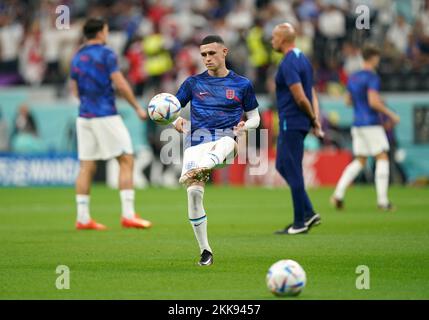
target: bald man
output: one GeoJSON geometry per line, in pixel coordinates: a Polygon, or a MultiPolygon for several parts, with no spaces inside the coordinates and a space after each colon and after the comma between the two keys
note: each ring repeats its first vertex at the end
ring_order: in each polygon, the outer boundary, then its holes
{"type": "Polygon", "coordinates": [[[317,137],[324,137],[318,120],[319,108],[316,93],[313,87],[313,70],[309,61],[299,49],[294,44],[296,35],[294,27],[287,22],[276,26],[272,33],[272,45],[273,49],[284,54],[275,78],[277,103],[279,118],[279,134],[277,148],[276,168],[289,185],[292,195],[294,211],[294,222],[284,229],[274,232],[278,234],[284,234],[291,235],[307,233],[311,227],[320,224],[321,219],[319,214],[315,213],[311,202],[305,190],[302,165],[305,137],[311,129],[317,137]]]}

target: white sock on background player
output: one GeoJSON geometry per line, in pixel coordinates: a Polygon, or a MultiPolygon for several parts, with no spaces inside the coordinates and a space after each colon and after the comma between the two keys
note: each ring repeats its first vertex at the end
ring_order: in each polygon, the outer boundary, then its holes
{"type": "Polygon", "coordinates": [[[188,214],[189,220],[192,226],[197,240],[200,248],[201,253],[205,250],[212,252],[208,242],[207,231],[207,219],[205,211],[203,205],[204,187],[200,186],[191,186],[187,188],[188,200],[188,214]]]}
{"type": "Polygon", "coordinates": [[[213,150],[211,150],[206,154],[202,158],[197,167],[202,167],[211,169],[216,166],[223,163],[228,156],[233,153],[236,143],[233,138],[229,137],[223,137],[218,140],[214,146],[213,150]]]}
{"type": "Polygon", "coordinates": [[[90,222],[91,219],[89,211],[90,196],[88,195],[76,195],[77,213],[77,221],[82,224],[86,224],[90,222]]]}
{"type": "Polygon", "coordinates": [[[387,192],[388,194],[389,176],[389,161],[384,159],[376,161],[375,177],[375,181],[377,196],[377,201],[378,205],[383,206],[387,206],[389,202],[387,192]]]}
{"type": "Polygon", "coordinates": [[[135,197],[135,192],[132,188],[128,190],[121,190],[120,193],[122,212],[122,217],[127,218],[125,219],[130,219],[134,218],[135,214],[135,209],[134,205],[135,197]]]}
{"type": "Polygon", "coordinates": [[[341,200],[344,198],[345,192],[347,188],[354,180],[360,172],[362,169],[362,164],[356,159],[350,163],[346,168],[343,173],[337,185],[334,193],[334,197],[339,200],[341,200]]]}

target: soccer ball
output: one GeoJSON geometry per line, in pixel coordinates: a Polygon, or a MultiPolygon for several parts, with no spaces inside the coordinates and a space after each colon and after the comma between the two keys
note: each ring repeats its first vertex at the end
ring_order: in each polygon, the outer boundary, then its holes
{"type": "Polygon", "coordinates": [[[168,93],[160,93],[153,97],[149,103],[148,108],[149,117],[155,122],[159,124],[165,125],[170,123],[177,119],[180,113],[181,109],[181,105],[177,98],[173,95],[168,93]]]}
{"type": "Polygon", "coordinates": [[[306,284],[306,274],[302,267],[294,260],[280,260],[272,265],[269,269],[266,278],[266,283],[268,288],[274,295],[279,296],[296,296],[300,294],[306,284]]]}

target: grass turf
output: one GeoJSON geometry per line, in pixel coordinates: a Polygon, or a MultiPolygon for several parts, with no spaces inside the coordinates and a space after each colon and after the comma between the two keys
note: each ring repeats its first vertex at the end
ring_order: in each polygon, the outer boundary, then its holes
{"type": "Polygon", "coordinates": [[[331,208],[327,200],[333,189],[323,188],[308,191],[313,203],[322,216],[322,225],[314,228],[308,235],[290,236],[273,235],[274,230],[284,227],[292,218],[292,206],[288,189],[208,187],[205,194],[205,206],[209,220],[209,239],[214,252],[214,265],[205,269],[197,266],[199,250],[187,217],[186,194],[185,190],[150,189],[137,192],[137,206],[143,217],[153,221],[154,227],[149,230],[122,229],[119,224],[120,203],[117,191],[100,186],[93,188],[91,209],[93,217],[109,227],[109,231],[74,231],[75,207],[73,190],[68,188],[38,188],[0,189],[0,299],[277,299],[265,287],[265,274],[270,265],[280,259],[289,258],[298,261],[306,270],[308,282],[302,294],[297,299],[429,299],[429,194],[427,189],[392,187],[389,195],[399,209],[393,213],[381,213],[375,207],[375,192],[373,187],[353,187],[348,191],[345,212],[338,212],[331,208]],[[70,290],[57,290],[55,284],[57,276],[55,270],[58,265],[67,265],[71,271],[70,290]],[[357,275],[355,271],[360,264],[370,268],[370,290],[357,290],[355,286],[357,275]]]}

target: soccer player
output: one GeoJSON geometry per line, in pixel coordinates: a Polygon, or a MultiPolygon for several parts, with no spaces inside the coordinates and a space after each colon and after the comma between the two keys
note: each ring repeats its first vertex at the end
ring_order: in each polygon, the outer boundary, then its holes
{"type": "Polygon", "coordinates": [[[188,216],[200,248],[201,257],[199,262],[199,266],[207,266],[213,264],[213,251],[209,244],[207,234],[207,217],[203,206],[204,186],[212,169],[223,164],[235,156],[237,146],[235,136],[242,134],[248,129],[254,129],[258,127],[260,120],[258,105],[251,82],[247,79],[226,68],[225,61],[228,51],[221,37],[212,34],[203,39],[200,46],[200,52],[207,71],[187,78],[180,87],[176,95],[183,108],[191,101],[191,122],[190,131],[187,132],[187,121],[180,117],[173,123],[177,131],[187,133],[187,142],[189,144],[184,153],[182,173],[179,182],[187,186],[188,202],[188,216]],[[241,121],[244,110],[247,121],[241,121]]]}
{"type": "Polygon", "coordinates": [[[78,146],[78,155],[80,162],[80,170],[76,182],[77,219],[76,228],[80,229],[105,230],[105,226],[91,219],[89,207],[90,199],[90,187],[96,168],[96,160],[105,160],[113,158],[118,159],[120,170],[119,179],[120,197],[122,205],[122,217],[121,222],[123,227],[146,228],[151,227],[152,223],[137,216],[134,209],[133,170],[133,150],[130,135],[116,109],[113,83],[135,110],[139,118],[144,120],[148,117],[146,111],[140,107],[126,80],[118,68],[117,57],[111,49],[105,46],[108,36],[108,25],[104,20],[91,18],[85,24],[83,30],[86,42],[75,55],[71,63],[72,92],[80,99],[79,115],[76,122],[78,146]]]}
{"type": "Polygon", "coordinates": [[[296,33],[294,27],[287,22],[276,26],[272,33],[272,45],[273,49],[284,54],[275,78],[277,103],[279,118],[279,132],[277,148],[276,168],[289,185],[292,196],[294,211],[294,221],[284,229],[274,233],[292,235],[306,233],[312,226],[320,224],[321,218],[319,214],[315,213],[313,207],[305,189],[302,164],[304,149],[304,139],[312,127],[316,137],[324,137],[318,118],[319,112],[318,100],[313,85],[313,71],[310,62],[294,44],[296,33]]]}
{"type": "Polygon", "coordinates": [[[336,189],[331,199],[331,203],[338,209],[342,209],[346,189],[354,180],[365,165],[367,157],[371,156],[375,156],[376,161],[375,180],[378,207],[382,210],[389,211],[394,208],[388,198],[389,172],[389,162],[388,158],[389,144],[386,134],[381,122],[381,115],[383,114],[391,120],[393,124],[397,124],[401,119],[384,105],[379,93],[380,89],[380,80],[375,71],[380,61],[380,52],[378,48],[373,45],[365,45],[362,50],[363,61],[363,69],[351,75],[349,79],[347,87],[348,91],[347,100],[347,104],[352,105],[354,113],[354,121],[351,131],[353,143],[353,151],[355,158],[345,169],[336,187],[336,189]]]}

